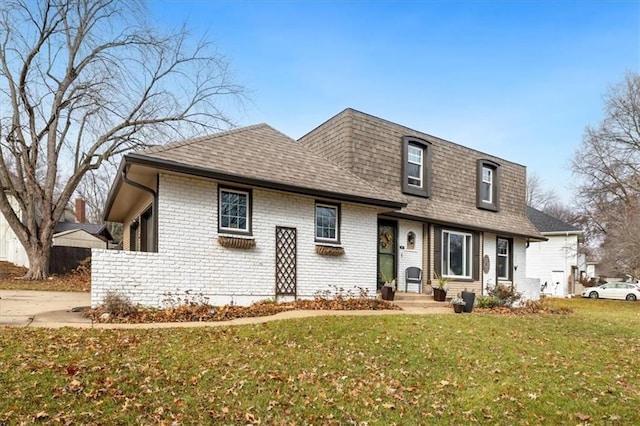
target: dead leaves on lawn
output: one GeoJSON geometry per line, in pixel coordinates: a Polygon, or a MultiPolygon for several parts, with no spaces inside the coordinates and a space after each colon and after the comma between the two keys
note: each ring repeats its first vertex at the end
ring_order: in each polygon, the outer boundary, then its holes
{"type": "Polygon", "coordinates": [[[284,303],[276,303],[269,301],[255,303],[248,307],[227,305],[219,307],[215,307],[204,304],[188,304],[162,309],[158,309],[138,307],[126,315],[111,314],[106,312],[104,307],[86,310],[84,315],[96,322],[121,323],[186,322],[206,322],[227,321],[232,319],[269,316],[286,311],[297,310],[400,310],[401,308],[389,302],[378,299],[355,298],[325,299],[318,298],[311,300],[301,300],[284,303]]]}
{"type": "Polygon", "coordinates": [[[57,291],[71,291],[86,292],[90,291],[91,287],[90,267],[83,264],[68,274],[60,275],[51,275],[47,280],[32,281],[22,280],[26,273],[27,269],[8,262],[0,261],[0,289],[13,290],[57,291]]]}

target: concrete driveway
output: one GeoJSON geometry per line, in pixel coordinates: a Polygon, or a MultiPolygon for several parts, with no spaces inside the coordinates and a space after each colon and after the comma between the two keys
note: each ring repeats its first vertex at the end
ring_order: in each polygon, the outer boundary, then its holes
{"type": "Polygon", "coordinates": [[[80,312],[72,312],[73,308],[90,306],[90,293],[78,292],[27,291],[23,290],[0,290],[0,325],[27,326],[31,325],[52,327],[61,326],[80,326],[86,324],[91,324],[91,320],[83,317],[80,312]]]}

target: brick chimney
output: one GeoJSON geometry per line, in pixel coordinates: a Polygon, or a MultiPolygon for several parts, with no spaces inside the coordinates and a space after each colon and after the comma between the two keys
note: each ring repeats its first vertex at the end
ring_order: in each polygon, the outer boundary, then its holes
{"type": "Polygon", "coordinates": [[[75,210],[76,222],[79,223],[84,223],[86,220],[86,215],[85,211],[86,207],[84,199],[80,197],[75,200],[75,210]]]}

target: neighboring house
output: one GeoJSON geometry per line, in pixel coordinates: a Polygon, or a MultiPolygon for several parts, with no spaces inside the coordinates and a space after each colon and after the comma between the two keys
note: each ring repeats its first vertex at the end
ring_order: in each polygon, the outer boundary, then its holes
{"type": "MultiPolygon", "coordinates": [[[[85,223],[85,201],[81,198],[77,198],[74,211],[66,209],[54,231],[52,246],[80,247],[89,248],[107,248],[109,243],[113,238],[104,224],[85,223]]],[[[0,260],[7,261],[20,266],[28,267],[29,263],[26,251],[2,214],[0,214],[0,260]]],[[[14,209],[18,209],[17,203],[12,199],[14,209]]]]}
{"type": "MultiPolygon", "coordinates": [[[[450,278],[451,295],[466,288],[480,293],[498,282],[539,289],[539,283],[525,280],[525,246],[531,241],[545,240],[525,216],[525,167],[348,108],[296,141],[264,124],[171,144],[125,155],[107,201],[105,220],[124,223],[123,251],[92,250],[92,306],[101,303],[109,290],[130,297],[133,303],[162,307],[166,299],[205,298],[215,305],[232,303],[246,305],[261,299],[308,298],[337,286],[349,291],[358,286],[372,296],[384,281],[395,281],[399,290],[430,292],[435,274],[450,278]],[[423,283],[408,285],[404,280],[405,269],[413,265],[423,270],[423,283]]],[[[535,299],[538,292],[526,292],[535,299]]]]}
{"type": "Polygon", "coordinates": [[[567,297],[581,292],[581,287],[578,282],[581,273],[587,271],[587,264],[584,255],[580,253],[579,247],[584,238],[582,230],[563,221],[531,207],[527,207],[527,212],[529,219],[548,241],[538,242],[531,242],[527,250],[527,277],[540,279],[542,294],[561,297],[567,297]]]}
{"type": "Polygon", "coordinates": [[[108,243],[114,239],[104,224],[80,223],[64,222],[59,222],[54,231],[53,242],[53,246],[79,247],[84,248],[108,248],[108,243]]]}

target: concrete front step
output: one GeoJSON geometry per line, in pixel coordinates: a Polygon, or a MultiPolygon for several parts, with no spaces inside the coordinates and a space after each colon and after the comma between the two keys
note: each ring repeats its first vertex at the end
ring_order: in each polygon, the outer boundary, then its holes
{"type": "Polygon", "coordinates": [[[410,307],[424,308],[439,307],[444,307],[449,306],[447,302],[438,302],[433,300],[433,295],[420,294],[418,293],[400,292],[396,291],[393,303],[403,308],[410,307]]]}
{"type": "Polygon", "coordinates": [[[432,300],[419,301],[397,300],[394,299],[393,303],[403,308],[413,307],[416,308],[424,308],[441,307],[445,307],[449,306],[448,302],[439,302],[432,300]]]}

